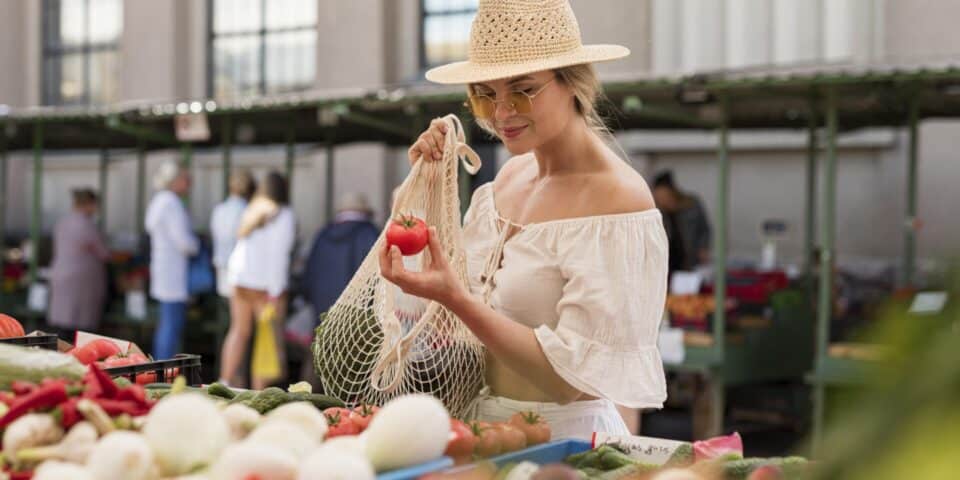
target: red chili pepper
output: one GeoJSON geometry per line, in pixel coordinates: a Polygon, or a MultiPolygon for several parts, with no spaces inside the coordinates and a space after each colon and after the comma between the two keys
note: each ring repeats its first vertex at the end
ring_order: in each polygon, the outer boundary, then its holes
{"type": "Polygon", "coordinates": [[[33,392],[18,398],[10,408],[8,412],[0,418],[0,428],[4,428],[17,419],[25,414],[35,410],[54,407],[67,400],[67,395],[65,386],[61,383],[53,383],[46,386],[40,387],[33,392]]]}
{"type": "Polygon", "coordinates": [[[148,399],[147,399],[145,390],[142,386],[133,384],[119,391],[116,398],[119,400],[125,400],[134,402],[139,406],[149,408],[155,403],[148,399]]]}
{"type": "Polygon", "coordinates": [[[90,365],[89,368],[94,378],[102,393],[101,396],[105,398],[115,398],[119,390],[119,389],[108,374],[98,367],[94,365],[90,365]]]}
{"type": "Polygon", "coordinates": [[[86,388],[82,394],[84,398],[99,398],[103,396],[103,391],[97,378],[91,368],[84,376],[83,381],[86,388]]]}
{"type": "Polygon", "coordinates": [[[0,392],[0,401],[8,406],[12,405],[16,401],[16,397],[12,393],[8,392],[0,392]]]}
{"type": "Polygon", "coordinates": [[[128,414],[132,416],[139,416],[144,415],[149,412],[149,408],[137,404],[136,402],[128,400],[124,400],[106,399],[103,398],[99,399],[93,399],[108,415],[113,416],[124,414],[128,414]]]}
{"type": "Polygon", "coordinates": [[[33,471],[25,471],[21,472],[8,472],[11,480],[31,480],[33,476],[33,471]]]}
{"type": "Polygon", "coordinates": [[[14,394],[19,396],[28,394],[34,391],[37,387],[37,385],[31,382],[15,380],[11,384],[11,390],[14,394]]]}
{"type": "Polygon", "coordinates": [[[57,416],[62,427],[67,430],[73,426],[81,420],[81,416],[77,408],[77,402],[80,400],[76,398],[71,398],[60,404],[55,411],[55,416],[57,416]]]}

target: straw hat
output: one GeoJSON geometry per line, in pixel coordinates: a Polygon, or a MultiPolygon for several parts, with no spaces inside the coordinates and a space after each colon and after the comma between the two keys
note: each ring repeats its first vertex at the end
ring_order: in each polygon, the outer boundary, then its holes
{"type": "Polygon", "coordinates": [[[431,81],[444,84],[461,84],[501,79],[546,70],[575,65],[618,59],[629,55],[629,49],[619,45],[582,45],[579,27],[568,0],[480,0],[477,13],[471,28],[468,60],[436,67],[426,72],[426,78],[431,81]]]}

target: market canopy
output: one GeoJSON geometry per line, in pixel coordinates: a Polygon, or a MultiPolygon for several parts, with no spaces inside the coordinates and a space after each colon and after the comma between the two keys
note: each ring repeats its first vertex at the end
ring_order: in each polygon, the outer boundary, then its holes
{"type": "MultiPolygon", "coordinates": [[[[44,125],[42,139],[43,149],[84,149],[137,147],[168,148],[177,144],[173,119],[180,114],[206,113],[210,132],[208,139],[192,143],[197,147],[222,145],[224,131],[234,131],[230,143],[258,145],[297,142],[381,142],[393,145],[407,145],[431,118],[454,112],[467,119],[464,88],[417,83],[372,89],[318,90],[224,102],[207,99],[181,102],[128,102],[99,107],[50,107],[10,108],[0,105],[0,121],[5,123],[6,150],[32,149],[37,125],[44,125]]],[[[615,130],[646,129],[711,128],[722,123],[725,105],[728,128],[809,128],[810,114],[828,90],[836,92],[839,127],[844,130],[866,127],[904,126],[911,102],[916,102],[919,118],[960,116],[960,62],[938,64],[818,65],[716,72],[674,77],[627,76],[607,77],[604,87],[609,101],[605,112],[615,130]]],[[[472,142],[493,141],[475,130],[472,142]]]]}

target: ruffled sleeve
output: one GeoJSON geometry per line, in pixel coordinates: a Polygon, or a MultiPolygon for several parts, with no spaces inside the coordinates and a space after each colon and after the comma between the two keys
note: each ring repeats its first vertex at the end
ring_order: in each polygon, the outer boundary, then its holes
{"type": "Polygon", "coordinates": [[[608,399],[618,404],[633,408],[660,408],[667,397],[663,367],[657,346],[657,335],[664,308],[667,284],[667,264],[668,244],[659,211],[652,210],[633,214],[602,216],[564,226],[555,239],[558,267],[565,282],[557,307],[558,321],[555,327],[543,325],[534,330],[547,358],[558,374],[572,386],[590,395],[608,399]]]}

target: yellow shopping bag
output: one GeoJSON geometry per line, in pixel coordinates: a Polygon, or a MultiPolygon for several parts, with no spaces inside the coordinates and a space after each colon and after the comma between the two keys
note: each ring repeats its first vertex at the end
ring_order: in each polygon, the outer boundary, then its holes
{"type": "Polygon", "coordinates": [[[268,303],[263,309],[258,317],[257,321],[251,365],[251,377],[258,378],[273,379],[279,377],[281,373],[273,324],[276,314],[276,309],[272,303],[268,303]]]}

